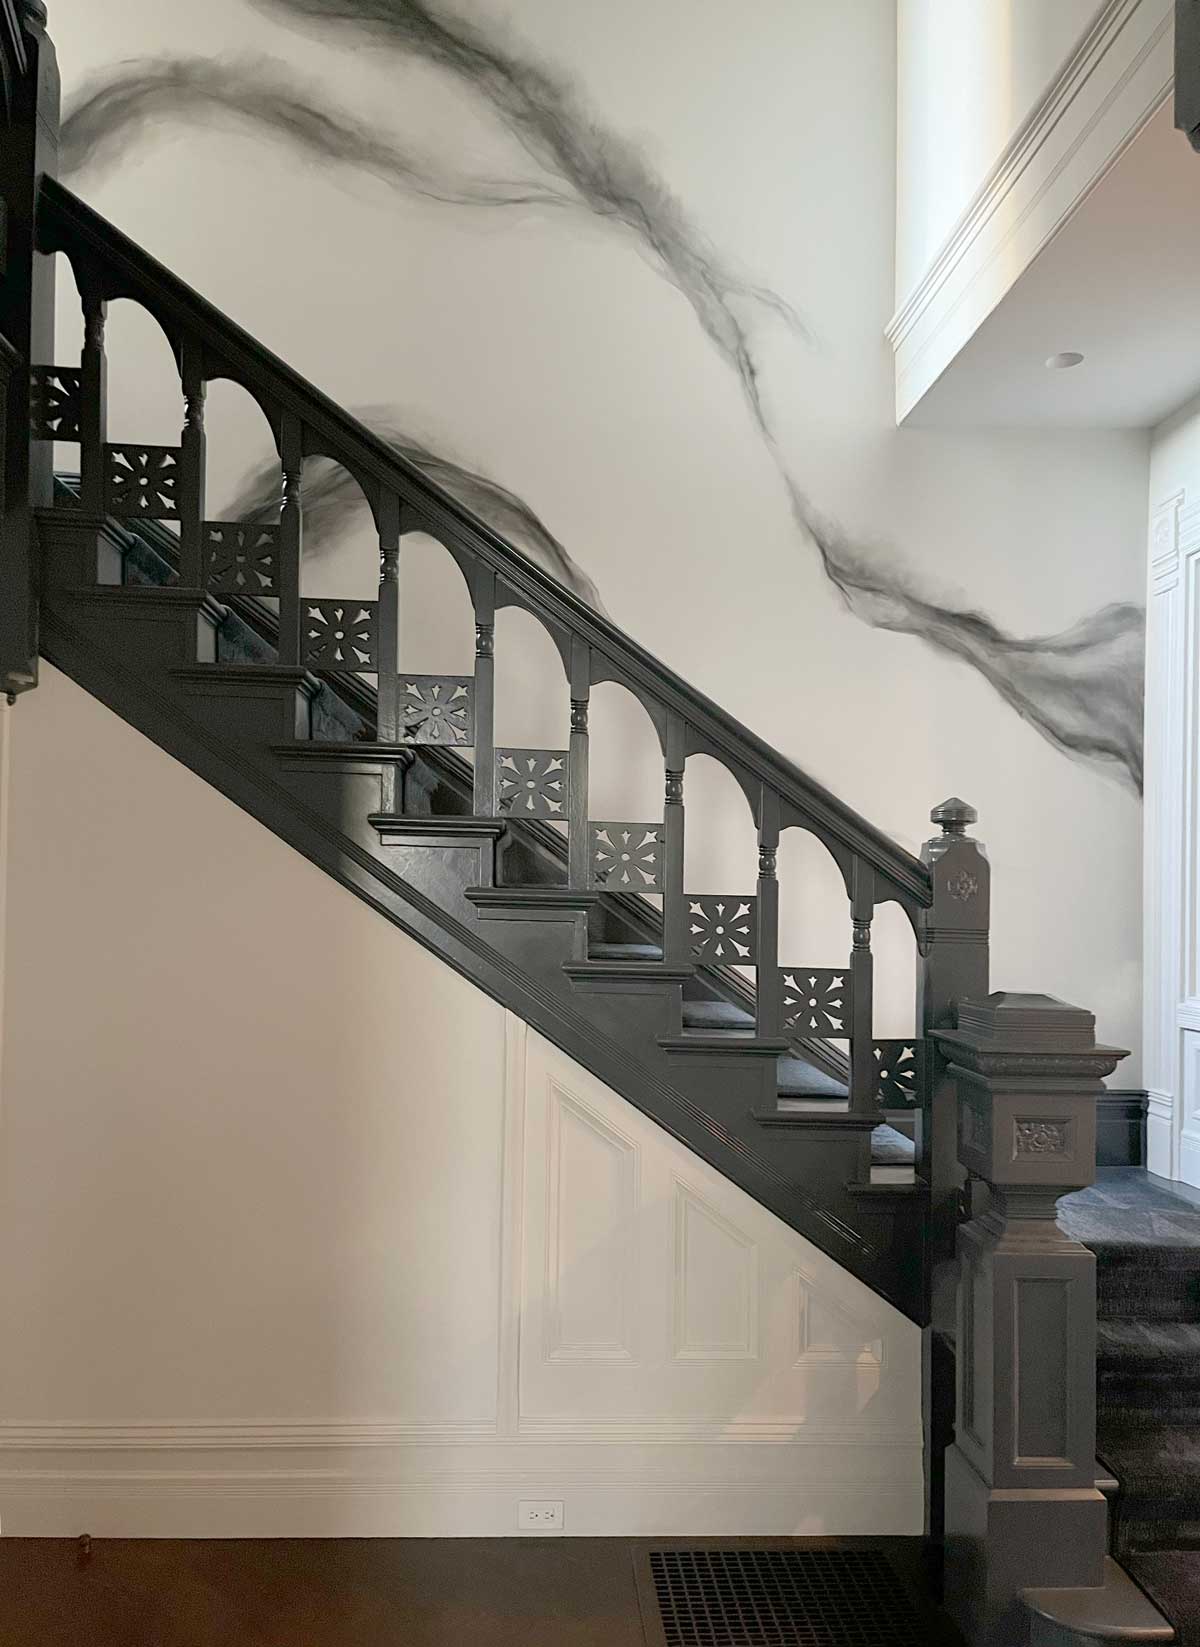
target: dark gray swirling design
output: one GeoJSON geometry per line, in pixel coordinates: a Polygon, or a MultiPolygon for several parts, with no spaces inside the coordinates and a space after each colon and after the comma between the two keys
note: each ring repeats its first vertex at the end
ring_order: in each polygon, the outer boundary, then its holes
{"type": "MultiPolygon", "coordinates": [[[[482,473],[439,455],[399,426],[395,409],[362,406],[352,413],[404,457],[598,612],[604,610],[596,586],[523,499],[482,473]]],[[[345,531],[354,511],[366,508],[360,487],[344,468],[326,459],[314,458],[306,462],[303,481],[305,558],[308,562],[326,555],[345,531]]],[[[222,518],[247,522],[273,520],[279,516],[280,472],[278,458],[272,456],[244,477],[233,500],[222,510],[222,518]]]]}
{"type": "MultiPolygon", "coordinates": [[[[455,77],[490,109],[540,174],[534,178],[466,180],[319,106],[310,93],[280,83],[278,69],[264,83],[261,70],[230,76],[202,60],[172,59],[158,65],[122,65],[93,85],[65,123],[68,160],[79,166],[109,159],[148,119],[211,108],[269,127],[296,147],[329,162],[358,166],[411,192],[460,205],[576,207],[623,229],[687,299],[705,333],[737,376],[753,418],[784,481],[793,517],[850,611],[870,626],[911,634],[977,668],[1006,701],[1048,740],[1071,755],[1108,764],[1137,789],[1141,781],[1141,608],[1109,605],[1057,636],[1024,638],[1008,635],[985,616],[950,605],[887,553],[854,543],[813,505],[782,450],[761,394],[755,327],[771,315],[802,331],[796,312],[780,296],[746,279],[713,247],[633,142],[600,122],[562,71],[515,44],[497,26],[464,19],[422,0],[255,0],[259,6],[293,24],[343,31],[403,57],[420,59],[455,77]]],[[[509,493],[509,503],[537,518],[509,493]]]]}
{"type": "Polygon", "coordinates": [[[355,167],[407,192],[446,204],[480,206],[573,206],[570,195],[547,181],[490,178],[462,179],[430,157],[412,152],[345,114],[322,107],[319,92],[289,77],[275,59],[237,60],[169,57],[131,61],[84,84],[63,120],[60,137],[60,167],[65,177],[85,170],[93,178],[118,163],[138,136],[150,125],[208,116],[271,137],[322,162],[355,167]]]}

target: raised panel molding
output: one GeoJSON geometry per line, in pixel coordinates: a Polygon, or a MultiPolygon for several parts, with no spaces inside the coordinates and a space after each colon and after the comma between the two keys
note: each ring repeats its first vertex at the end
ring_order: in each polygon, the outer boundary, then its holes
{"type": "Polygon", "coordinates": [[[548,1091],[546,1213],[545,1331],[544,1356],[549,1361],[634,1361],[632,1296],[635,1226],[638,1203],[639,1147],[561,1085],[552,1081],[548,1091]]]}
{"type": "Polygon", "coordinates": [[[882,1369],[885,1363],[884,1343],[875,1327],[857,1318],[841,1300],[822,1290],[810,1274],[798,1267],[792,1274],[797,1303],[796,1365],[828,1364],[882,1369]]]}
{"type": "MultiPolygon", "coordinates": [[[[137,1424],[10,1421],[0,1424],[0,1516],[9,1535],[147,1537],[512,1536],[521,1498],[562,1499],[567,1536],[914,1535],[923,1525],[919,1329],[513,1016],[507,1014],[503,1069],[505,1123],[496,1166],[503,1183],[496,1248],[478,1260],[498,1267],[497,1416],[442,1421],[376,1416],[137,1424]],[[598,1283],[587,1267],[598,1252],[605,1274],[598,1283]]],[[[464,1093],[464,1115],[480,1095],[464,1093]]]]}
{"type": "Polygon", "coordinates": [[[758,1358],[758,1248],[753,1239],[732,1224],[682,1180],[674,1180],[674,1355],[677,1360],[752,1360],[758,1358]]]}

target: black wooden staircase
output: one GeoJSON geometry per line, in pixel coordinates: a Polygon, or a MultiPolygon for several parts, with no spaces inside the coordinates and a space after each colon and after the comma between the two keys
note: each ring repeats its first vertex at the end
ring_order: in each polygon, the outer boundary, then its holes
{"type": "Polygon", "coordinates": [[[1095,1484],[1095,1282],[1093,1256],[1054,1224],[1058,1198],[1093,1182],[1096,1100],[1122,1052],[1097,1043],[1091,1014],[1043,995],[989,993],[990,869],[967,804],[951,798],[931,813],[939,831],[915,858],[555,581],[389,445],[357,422],[54,180],[58,83],[41,0],[0,1],[0,678],[10,701],[35,686],[41,655],[386,917],[525,1020],[925,1329],[925,1427],[930,1549],[946,1551],[946,1602],[977,1647],[1171,1637],[1105,1552],[1105,1503],[1095,1484]],[[169,445],[112,442],[106,422],[106,305],[123,297],[144,308],[166,335],[178,369],[184,412],[178,440],[169,445]],[[304,468],[310,458],[341,464],[369,504],[379,544],[379,588],[370,600],[317,598],[304,586],[304,468]],[[407,535],[434,537],[457,564],[474,609],[474,671],[463,675],[411,673],[401,652],[400,567],[407,535]],[[214,520],[206,507],[205,386],[225,378],[258,404],[279,452],[279,508],[264,519],[214,520]],[[569,686],[569,721],[553,749],[496,746],[496,614],[509,606],[527,612],[550,635],[569,686]],[[589,805],[589,697],[604,682],[632,693],[654,726],[662,756],[662,805],[642,819],[593,818],[589,805]],[[750,885],[689,886],[685,879],[685,787],[694,757],[718,761],[743,794],[758,835],[758,871],[750,885]],[[781,953],[778,847],[789,829],[812,835],[830,855],[846,891],[846,943],[823,955],[781,953]],[[875,1035],[872,921],[887,901],[903,909],[916,942],[915,1034],[903,1041],[875,1035]],[[53,341],[54,253],[68,260],[82,305],[84,340],[79,361],[60,360],[53,341]],[[54,445],[78,454],[56,480],[54,445]]]}
{"type": "Polygon", "coordinates": [[[39,210],[39,245],[69,257],[82,300],[86,336],[79,365],[46,363],[33,371],[33,438],[79,446],[79,477],[64,477],[40,521],[43,564],[40,649],[47,658],[535,1026],[908,1314],[925,1318],[926,1183],[914,1170],[912,1119],[926,1097],[922,1040],[882,1041],[872,1035],[871,917],[878,902],[896,899],[916,926],[931,900],[930,871],[586,607],[57,183],[45,182],[39,210]],[[114,444],[105,437],[105,304],[132,297],[159,321],[179,362],[186,414],[178,446],[114,444]],[[308,600],[302,586],[303,462],[332,457],[360,482],[379,531],[381,580],[376,601],[308,600]],[[279,519],[268,523],[209,520],[204,507],[204,385],[222,376],[242,384],[265,412],[281,451],[279,519]],[[548,628],[570,682],[571,726],[560,749],[496,749],[493,737],[494,614],[507,604],[523,607],[548,628]],[[405,534],[434,535],[459,564],[474,604],[477,640],[474,676],[411,675],[399,655],[399,561],[405,534]],[[664,749],[664,804],[660,819],[601,821],[588,816],[588,694],[602,680],[623,684],[646,709],[664,749]],[[689,756],[721,760],[743,790],[759,831],[758,883],[729,893],[684,887],[684,777],[689,756]],[[846,883],[853,938],[845,954],[787,966],[778,951],[777,845],[785,828],[807,829],[828,848],[846,883]]]}

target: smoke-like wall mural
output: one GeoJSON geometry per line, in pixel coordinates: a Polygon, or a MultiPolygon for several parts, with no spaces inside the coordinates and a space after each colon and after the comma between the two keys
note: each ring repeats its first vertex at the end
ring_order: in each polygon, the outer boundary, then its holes
{"type": "MultiPolygon", "coordinates": [[[[686,208],[633,139],[606,126],[565,72],[499,28],[416,0],[256,0],[281,26],[363,41],[401,61],[418,61],[452,78],[512,137],[515,161],[509,176],[467,176],[372,129],[272,60],[234,61],[172,55],[115,65],[84,86],[63,123],[62,162],[67,180],[89,179],[117,163],[161,121],[233,121],[328,166],[356,168],[407,194],[459,208],[585,213],[627,238],[688,303],[701,333],[725,362],[781,478],[783,495],[806,553],[816,551],[825,574],[855,617],[873,627],[907,634],[970,665],[1044,738],[1072,757],[1099,763],[1140,791],[1142,768],[1142,608],[1131,604],[1109,604],[1054,635],[1025,637],[1007,633],[983,613],[964,608],[906,566],[902,549],[856,542],[819,506],[820,475],[805,473],[803,453],[790,451],[762,391],[761,367],[768,340],[782,331],[794,346],[805,347],[810,328],[784,297],[749,279],[694,223],[686,208]]],[[[592,605],[600,606],[596,585],[528,505],[504,486],[430,451],[405,430],[396,413],[371,409],[359,414],[402,452],[592,605]]],[[[344,531],[356,491],[331,466],[306,491],[306,552],[320,554],[344,531]]],[[[235,499],[233,519],[250,517],[275,496],[277,468],[265,461],[235,499]]]]}

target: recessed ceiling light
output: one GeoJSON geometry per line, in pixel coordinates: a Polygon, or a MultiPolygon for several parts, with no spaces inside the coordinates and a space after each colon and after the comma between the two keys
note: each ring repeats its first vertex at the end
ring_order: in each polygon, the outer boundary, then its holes
{"type": "Polygon", "coordinates": [[[1083,354],[1077,351],[1064,351],[1050,355],[1045,361],[1045,365],[1048,369],[1057,370],[1069,369],[1079,365],[1084,359],[1083,354]]]}

